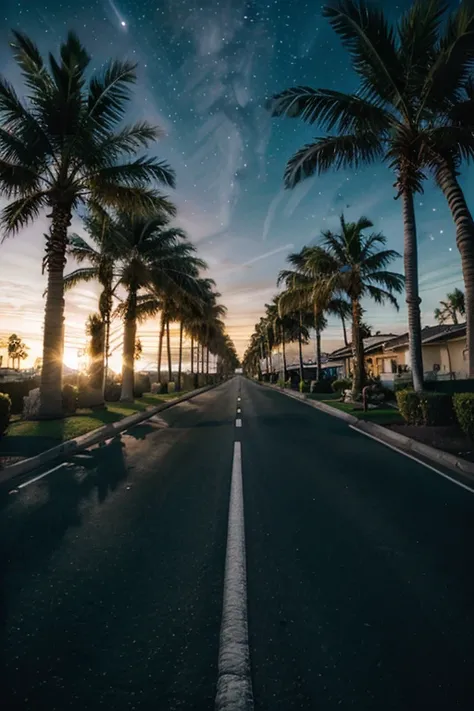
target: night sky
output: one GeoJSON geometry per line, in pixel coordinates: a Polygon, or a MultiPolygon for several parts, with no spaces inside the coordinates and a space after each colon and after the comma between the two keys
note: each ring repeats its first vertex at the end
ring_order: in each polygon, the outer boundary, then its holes
{"type": "MultiPolygon", "coordinates": [[[[156,154],[170,162],[177,172],[177,191],[172,195],[179,208],[178,222],[198,245],[228,309],[227,328],[241,354],[254,324],[277,289],[274,282],[288,252],[300,249],[319,235],[321,229],[336,228],[341,210],[349,221],[365,214],[387,235],[391,247],[402,251],[401,203],[394,201],[393,177],[383,165],[356,172],[345,171],[310,180],[292,191],[283,191],[282,177],[286,159],[319,131],[291,119],[271,119],[263,106],[266,96],[298,83],[349,91],[357,86],[344,50],[326,21],[320,17],[321,4],[296,0],[257,2],[205,0],[88,0],[73,2],[26,0],[3,0],[0,16],[0,71],[23,92],[8,46],[9,28],[19,28],[29,34],[43,51],[56,50],[69,29],[75,30],[93,57],[93,66],[98,69],[109,57],[131,58],[137,61],[139,78],[129,119],[145,118],[161,125],[168,135],[156,146],[156,154]]],[[[0,295],[0,332],[18,331],[39,356],[44,282],[41,271],[45,222],[38,222],[0,247],[1,290],[0,295]]],[[[427,182],[424,195],[417,198],[423,322],[433,323],[432,310],[450,288],[463,285],[451,218],[441,193],[427,182]]],[[[75,352],[84,343],[84,323],[89,313],[97,308],[94,285],[86,285],[67,296],[66,362],[74,366],[75,352]]],[[[367,304],[366,320],[378,331],[403,332],[406,321],[403,300],[400,312],[367,304]]],[[[157,326],[149,322],[141,331],[146,361],[155,359],[157,326]]],[[[331,321],[322,341],[325,349],[336,347],[342,338],[339,324],[331,321]]],[[[461,179],[468,198],[473,177],[466,170],[461,179]]],[[[395,18],[409,3],[388,4],[395,18]]],[[[72,228],[81,232],[79,221],[72,228]]],[[[395,268],[402,270],[401,259],[395,268]]]]}

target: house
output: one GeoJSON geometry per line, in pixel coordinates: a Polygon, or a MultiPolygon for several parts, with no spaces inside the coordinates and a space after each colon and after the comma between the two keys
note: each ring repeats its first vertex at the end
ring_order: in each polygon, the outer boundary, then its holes
{"type": "MultiPolygon", "coordinates": [[[[425,379],[461,379],[468,378],[466,338],[466,324],[446,325],[428,326],[422,329],[422,354],[425,379]]],[[[366,370],[369,375],[379,378],[386,387],[394,387],[395,382],[410,381],[410,362],[408,332],[398,336],[391,334],[379,335],[364,339],[364,355],[366,370]]],[[[344,361],[344,376],[348,377],[352,369],[352,345],[335,350],[330,354],[329,361],[344,361]]]]}
{"type": "MultiPolygon", "coordinates": [[[[396,338],[396,334],[378,334],[364,339],[363,340],[365,364],[367,373],[373,376],[377,376],[384,372],[397,372],[398,363],[393,361],[396,356],[390,353],[386,354],[384,351],[384,344],[396,338]]],[[[353,353],[351,344],[333,351],[329,356],[329,362],[342,362],[342,377],[349,377],[352,370],[353,353]]]]}
{"type": "MultiPolygon", "coordinates": [[[[424,375],[425,379],[463,379],[468,377],[468,368],[466,334],[466,324],[458,324],[454,325],[446,325],[428,326],[422,329],[422,354],[424,375]]],[[[397,362],[399,375],[409,371],[410,359],[408,332],[384,344],[384,350],[385,356],[397,362]]],[[[390,387],[391,383],[398,379],[389,371],[385,371],[380,375],[382,382],[390,387]]]]}

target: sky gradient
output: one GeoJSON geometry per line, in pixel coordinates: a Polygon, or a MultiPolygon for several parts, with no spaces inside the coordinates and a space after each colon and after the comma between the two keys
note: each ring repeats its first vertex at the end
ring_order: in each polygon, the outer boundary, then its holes
{"type": "MultiPolygon", "coordinates": [[[[176,222],[186,230],[206,262],[228,309],[227,327],[240,355],[244,351],[253,326],[276,291],[276,277],[288,253],[316,240],[322,229],[336,228],[341,210],[349,221],[366,214],[387,237],[391,248],[403,251],[401,204],[394,200],[393,177],[383,164],[357,172],[344,171],[309,180],[291,192],[282,189],[284,165],[293,152],[316,135],[318,130],[291,119],[271,119],[264,107],[265,98],[285,88],[300,84],[351,92],[357,85],[344,50],[326,21],[321,18],[319,3],[288,0],[261,2],[202,0],[83,0],[79,4],[52,0],[7,1],[0,11],[0,71],[23,93],[21,80],[8,48],[9,28],[18,28],[29,34],[44,52],[56,50],[70,28],[75,30],[93,57],[92,67],[99,69],[108,58],[130,58],[138,62],[139,77],[129,119],[147,119],[160,125],[167,133],[153,152],[172,164],[177,174],[177,187],[172,196],[180,211],[176,222]]],[[[15,331],[31,346],[31,360],[40,355],[45,281],[41,268],[47,219],[43,218],[0,246],[0,337],[15,331]]],[[[424,195],[416,196],[423,324],[433,323],[433,310],[449,289],[463,285],[452,220],[441,192],[427,182],[424,195]]],[[[77,361],[77,350],[85,346],[85,322],[89,313],[96,310],[98,289],[89,283],[67,294],[65,362],[74,367],[77,361]]],[[[397,333],[406,330],[406,315],[402,296],[400,312],[367,304],[366,320],[375,330],[397,333]]],[[[145,349],[141,367],[155,362],[158,324],[149,321],[139,332],[145,349]]],[[[323,335],[323,348],[329,351],[341,343],[341,326],[332,319],[323,335]]],[[[472,190],[473,172],[464,171],[461,181],[468,197],[472,190]]],[[[406,1],[388,5],[393,18],[410,4],[406,1]]],[[[82,233],[78,219],[71,228],[82,233]]],[[[393,268],[403,271],[401,259],[393,268]]],[[[119,323],[115,328],[120,343],[119,323]]],[[[114,362],[119,363],[119,347],[114,362]]]]}

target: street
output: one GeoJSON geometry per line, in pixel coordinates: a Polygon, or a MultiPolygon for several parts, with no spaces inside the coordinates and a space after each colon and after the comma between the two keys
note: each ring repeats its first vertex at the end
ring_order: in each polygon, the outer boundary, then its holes
{"type": "MultiPolygon", "coordinates": [[[[237,451],[243,489],[246,571],[246,616],[251,686],[256,711],[356,709],[361,711],[439,709],[465,711],[474,707],[474,575],[471,568],[474,536],[474,494],[421,465],[350,429],[346,423],[281,394],[237,376],[233,380],[163,412],[126,433],[72,459],[45,476],[19,488],[5,487],[0,493],[2,664],[2,708],[89,711],[105,708],[117,710],[213,711],[219,667],[229,526],[229,502],[237,451]]],[[[48,469],[30,475],[32,481],[48,469]]]]}

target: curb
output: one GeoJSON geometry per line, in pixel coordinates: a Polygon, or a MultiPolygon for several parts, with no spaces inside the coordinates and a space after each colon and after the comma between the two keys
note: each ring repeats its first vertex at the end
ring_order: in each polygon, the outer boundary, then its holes
{"type": "Polygon", "coordinates": [[[375,437],[383,444],[387,444],[398,447],[410,453],[415,453],[432,462],[450,469],[455,472],[464,474],[474,481],[474,463],[469,462],[461,458],[417,441],[404,435],[370,422],[357,420],[357,424],[354,425],[354,429],[359,430],[375,437]]]}
{"type": "Polygon", "coordinates": [[[177,398],[126,417],[114,423],[108,424],[70,440],[64,442],[39,454],[0,470],[0,484],[4,484],[12,479],[27,473],[57,459],[65,459],[106,439],[111,438],[129,428],[151,418],[156,414],[173,406],[191,399],[207,391],[219,386],[221,383],[200,388],[177,398]]]}
{"type": "Polygon", "coordinates": [[[382,444],[392,445],[408,453],[415,453],[434,463],[445,467],[459,474],[463,474],[474,482],[474,464],[456,456],[417,441],[406,436],[371,422],[360,420],[354,416],[322,403],[307,399],[306,395],[287,391],[282,388],[266,383],[258,383],[264,386],[305,403],[331,416],[344,420],[352,425],[353,429],[366,433],[377,439],[382,444]]]}

